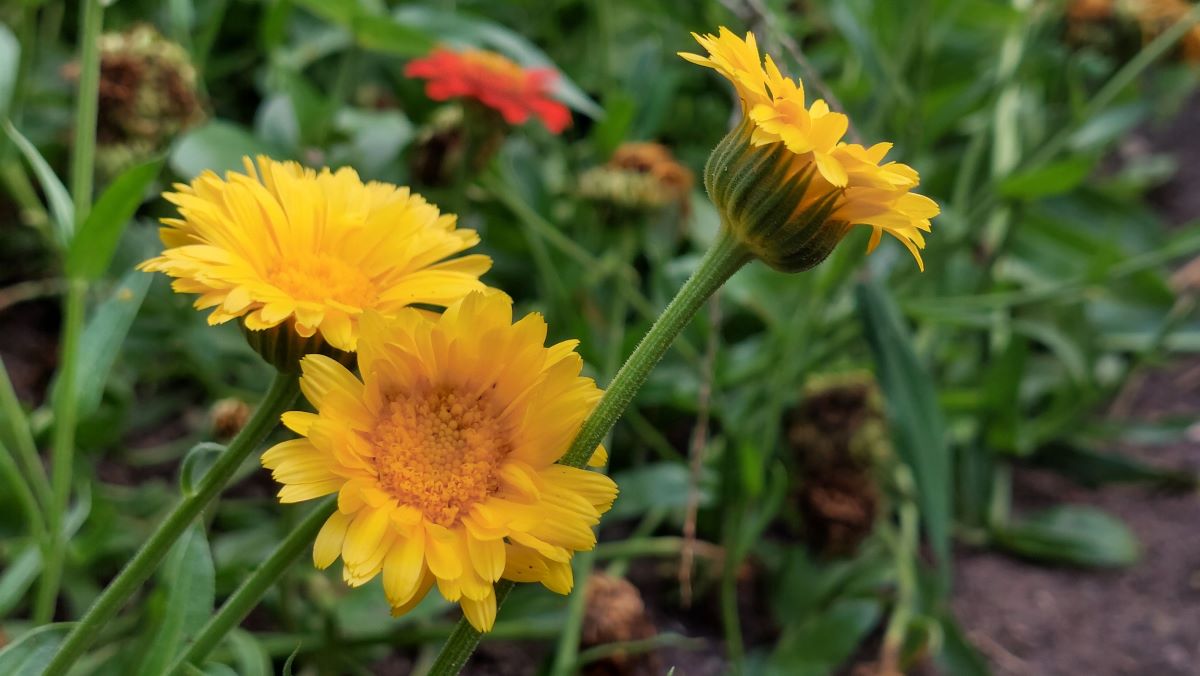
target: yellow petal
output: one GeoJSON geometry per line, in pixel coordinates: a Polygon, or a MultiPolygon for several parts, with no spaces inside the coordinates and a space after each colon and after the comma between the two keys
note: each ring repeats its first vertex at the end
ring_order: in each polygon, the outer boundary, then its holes
{"type": "Polygon", "coordinates": [[[435,578],[428,568],[424,568],[422,576],[416,590],[411,599],[404,604],[392,607],[391,611],[392,617],[398,617],[410,611],[420,603],[434,584],[435,578]]]}
{"type": "Polygon", "coordinates": [[[405,605],[418,590],[426,570],[424,559],[425,539],[422,532],[414,531],[409,536],[400,538],[392,547],[384,561],[383,574],[383,583],[385,592],[390,603],[393,607],[405,605]]]}
{"type": "Polygon", "coordinates": [[[505,554],[505,543],[501,540],[480,540],[469,536],[466,540],[472,565],[480,577],[489,582],[493,582],[499,579],[503,573],[506,565],[505,554]]]}
{"type": "Polygon", "coordinates": [[[464,615],[472,626],[478,631],[483,632],[491,631],[495,622],[497,611],[496,599],[494,594],[490,594],[479,600],[474,600],[464,597],[460,602],[464,615]]]}
{"type": "Polygon", "coordinates": [[[314,565],[319,569],[325,569],[335,561],[340,554],[348,526],[351,520],[349,516],[335,511],[328,519],[319,532],[316,538],[313,551],[314,565]]]}
{"type": "Polygon", "coordinates": [[[426,537],[426,559],[430,569],[437,578],[456,579],[462,574],[463,569],[462,562],[459,555],[458,536],[455,532],[436,524],[426,523],[425,527],[426,537]]]}
{"type": "Polygon", "coordinates": [[[358,512],[349,527],[344,541],[342,555],[347,564],[352,566],[365,561],[374,554],[389,525],[389,518],[388,511],[383,509],[366,509],[358,512]]]}

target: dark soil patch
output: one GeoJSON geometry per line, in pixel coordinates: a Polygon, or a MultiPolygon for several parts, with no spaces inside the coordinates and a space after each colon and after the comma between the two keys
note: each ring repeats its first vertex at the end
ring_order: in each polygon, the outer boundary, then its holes
{"type": "MultiPolygon", "coordinates": [[[[1143,546],[1142,561],[1127,570],[1095,571],[1048,567],[985,551],[963,552],[959,558],[953,606],[970,637],[991,662],[996,674],[1142,674],[1177,675],[1194,674],[1200,661],[1200,538],[1196,538],[1196,524],[1200,522],[1200,496],[1195,494],[1171,495],[1141,487],[1118,486],[1095,490],[1084,489],[1053,473],[1023,468],[1014,476],[1014,503],[1018,511],[1031,511],[1057,504],[1093,505],[1123,519],[1136,534],[1143,546]]],[[[1131,398],[1133,411],[1144,418],[1200,412],[1200,388],[1187,384],[1200,375],[1200,361],[1192,361],[1148,374],[1131,398]]],[[[1159,466],[1200,471],[1200,438],[1169,445],[1121,448],[1129,456],[1159,466]]]]}
{"type": "Polygon", "coordinates": [[[18,397],[26,406],[34,406],[42,401],[58,362],[58,332],[60,321],[60,312],[57,303],[49,300],[40,300],[17,304],[0,312],[0,354],[18,397]]]}

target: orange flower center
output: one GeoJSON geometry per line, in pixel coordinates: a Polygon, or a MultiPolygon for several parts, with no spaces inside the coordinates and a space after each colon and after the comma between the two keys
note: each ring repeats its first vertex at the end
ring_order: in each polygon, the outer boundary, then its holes
{"type": "Polygon", "coordinates": [[[462,60],[470,65],[474,66],[500,77],[511,80],[520,80],[524,72],[518,64],[507,58],[494,52],[479,50],[472,50],[461,53],[462,60]]]}
{"type": "Polygon", "coordinates": [[[289,257],[286,261],[282,261],[268,271],[267,280],[293,299],[323,303],[330,301],[361,309],[373,306],[377,300],[378,292],[371,280],[359,270],[337,258],[321,254],[289,257]]]}
{"type": "Polygon", "coordinates": [[[447,527],[453,526],[472,505],[484,499],[498,488],[495,471],[510,449],[510,444],[488,401],[483,397],[465,398],[451,390],[444,389],[415,394],[401,394],[391,398],[370,439],[378,451],[373,461],[380,485],[400,503],[420,510],[428,520],[447,527]]]}

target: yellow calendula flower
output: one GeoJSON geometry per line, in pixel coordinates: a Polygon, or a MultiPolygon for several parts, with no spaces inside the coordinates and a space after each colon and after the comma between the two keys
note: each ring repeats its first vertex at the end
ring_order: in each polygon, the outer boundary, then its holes
{"type": "MultiPolygon", "coordinates": [[[[459,603],[473,627],[490,630],[497,614],[493,583],[502,578],[520,582],[538,582],[563,595],[572,588],[572,553],[595,546],[593,528],[616,497],[616,485],[604,474],[557,464],[601,394],[591,379],[580,377],[582,362],[572,340],[545,347],[546,323],[534,313],[513,324],[510,301],[502,293],[472,293],[435,318],[410,308],[387,318],[373,313],[363,316],[357,357],[361,380],[331,358],[315,354],[302,359],[301,389],[317,413],[286,412],[282,422],[302,437],[276,445],[261,460],[283,486],[278,497],[286,504],[338,493],[338,508],[321,530],[314,547],[314,563],[321,569],[342,558],[344,580],[357,587],[382,573],[383,588],[396,615],[411,609],[435,583],[444,598],[459,603]]],[[[593,463],[603,463],[604,449],[597,449],[593,463]]]]}
{"type": "Polygon", "coordinates": [[[824,259],[855,224],[873,227],[869,250],[875,249],[885,231],[907,247],[923,270],[920,250],[926,245],[922,233],[930,230],[930,219],[939,213],[938,205],[928,198],[911,192],[919,183],[918,173],[905,164],[882,161],[892,145],[883,143],[869,147],[843,142],[850,120],[819,99],[808,105],[802,82],[784,77],[769,55],[761,57],[753,34],[749,32],[744,40],[722,26],[718,35],[693,35],[709,55],[679,53],[686,60],[716,70],[733,83],[742,103],[743,120],[715,149],[705,170],[705,186],[728,225],[757,258],[782,271],[807,270],[824,259]]]}
{"type": "MultiPolygon", "coordinates": [[[[256,164],[245,158],[245,173],[230,172],[223,178],[210,171],[163,196],[178,207],[181,218],[165,218],[160,233],[166,251],[140,265],[143,270],[163,272],[173,277],[176,292],[198,294],[197,309],[214,308],[208,318],[210,325],[241,319],[253,345],[269,329],[284,326],[288,332],[347,352],[355,350],[359,335],[359,320],[366,310],[389,315],[415,303],[444,307],[470,292],[485,289],[478,277],[491,267],[491,259],[483,255],[453,256],[479,243],[475,231],[456,228],[456,220],[408,189],[378,182],[363,183],[352,168],[313,170],[259,156],[256,164]]],[[[309,344],[306,351],[315,353],[320,347],[309,344]]]]}

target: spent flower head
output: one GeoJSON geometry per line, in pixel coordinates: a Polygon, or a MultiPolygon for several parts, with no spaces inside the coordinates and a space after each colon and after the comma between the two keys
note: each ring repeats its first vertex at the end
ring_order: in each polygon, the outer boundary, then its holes
{"type": "MultiPolygon", "coordinates": [[[[205,116],[200,96],[197,73],[185,48],[163,36],[151,24],[139,23],[123,31],[103,33],[99,38],[100,72],[96,126],[96,165],[102,175],[112,176],[161,152],[176,134],[202,121],[205,116]]],[[[73,82],[79,79],[79,64],[75,62],[64,67],[64,75],[73,82]]]]}
{"type": "MultiPolygon", "coordinates": [[[[594,527],[616,497],[616,485],[604,474],[557,464],[602,394],[591,379],[580,377],[582,362],[573,340],[545,347],[547,324],[535,313],[513,323],[510,302],[502,293],[472,293],[435,318],[415,310],[404,310],[389,319],[373,313],[364,318],[357,357],[361,380],[337,362],[317,354],[302,360],[301,389],[317,413],[291,412],[283,416],[284,424],[302,437],[267,450],[261,461],[281,484],[280,501],[296,502],[338,493],[338,508],[319,533],[314,548],[314,564],[323,569],[341,557],[345,582],[356,587],[382,574],[384,592],[396,615],[414,607],[435,584],[447,600],[460,603],[467,619],[480,631],[490,630],[497,614],[493,583],[501,579],[538,583],[566,595],[572,587],[571,555],[595,545],[594,527]]],[[[600,447],[592,460],[601,464],[606,456],[600,447]]]]}
{"type": "Polygon", "coordinates": [[[694,181],[692,172],[676,160],[667,147],[654,142],[629,142],[619,145],[606,165],[587,170],[579,178],[579,194],[586,198],[610,203],[623,208],[647,210],[675,204],[680,212],[686,214],[689,197],[694,181]]]}
{"type": "Polygon", "coordinates": [[[743,40],[722,26],[718,35],[693,35],[709,55],[679,54],[687,61],[713,69],[731,81],[741,100],[743,120],[715,149],[705,170],[705,186],[727,225],[754,255],[780,271],[802,271],[822,261],[854,225],[868,225],[873,231],[868,248],[873,251],[885,232],[905,245],[923,269],[920,251],[925,245],[924,235],[939,210],[931,199],[910,191],[920,183],[918,173],[906,164],[883,161],[892,144],[880,143],[870,147],[843,142],[850,120],[819,99],[808,105],[802,82],[784,76],[769,55],[761,57],[752,32],[743,40]]]}
{"type": "Polygon", "coordinates": [[[292,368],[303,353],[321,351],[323,344],[343,353],[357,349],[360,319],[367,310],[389,315],[411,305],[448,306],[468,293],[486,288],[478,278],[491,267],[491,258],[478,254],[454,257],[480,241],[475,231],[456,228],[456,216],[444,213],[409,189],[379,182],[363,183],[352,168],[313,170],[259,156],[257,165],[245,158],[245,173],[229,172],[222,178],[210,170],[163,196],[178,207],[180,218],[165,218],[160,233],[165,249],[162,254],[141,264],[141,270],[160,271],[174,278],[173,287],[177,292],[198,294],[196,309],[213,308],[207,320],[214,325],[239,318],[256,349],[280,368],[292,368]]]}

